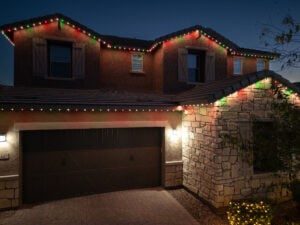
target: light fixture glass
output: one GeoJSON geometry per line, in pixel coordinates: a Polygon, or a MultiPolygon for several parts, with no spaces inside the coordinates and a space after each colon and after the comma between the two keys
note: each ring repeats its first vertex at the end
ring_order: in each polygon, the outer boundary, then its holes
{"type": "Polygon", "coordinates": [[[0,134],[0,142],[6,142],[6,135],[4,134],[0,134]]]}

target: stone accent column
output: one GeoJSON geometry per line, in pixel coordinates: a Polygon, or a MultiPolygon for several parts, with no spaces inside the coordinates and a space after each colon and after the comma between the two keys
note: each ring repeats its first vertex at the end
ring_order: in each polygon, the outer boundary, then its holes
{"type": "Polygon", "coordinates": [[[5,209],[18,207],[19,205],[19,180],[18,176],[4,176],[0,177],[0,209],[5,209]]]}
{"type": "Polygon", "coordinates": [[[183,116],[183,151],[184,171],[183,182],[184,186],[204,199],[209,202],[212,203],[217,193],[214,186],[214,177],[221,173],[221,158],[216,150],[216,149],[220,148],[220,139],[217,132],[220,128],[215,123],[216,110],[213,106],[209,107],[195,106],[188,109],[183,116]]]}
{"type": "Polygon", "coordinates": [[[165,187],[177,187],[182,186],[183,174],[183,162],[181,161],[171,161],[165,163],[165,187]]]}

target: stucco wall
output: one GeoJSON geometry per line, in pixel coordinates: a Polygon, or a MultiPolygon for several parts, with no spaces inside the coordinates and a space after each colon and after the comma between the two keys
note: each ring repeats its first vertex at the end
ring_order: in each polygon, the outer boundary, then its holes
{"type": "MultiPolygon", "coordinates": [[[[270,79],[262,80],[259,85],[254,84],[235,93],[210,106],[195,106],[188,109],[183,117],[183,130],[185,135],[183,138],[183,150],[184,172],[183,184],[192,191],[200,196],[216,207],[220,207],[227,206],[230,201],[238,199],[248,198],[252,196],[262,196],[271,198],[275,200],[285,200],[289,198],[289,194],[286,188],[282,188],[273,190],[268,188],[274,183],[285,181],[285,178],[280,178],[272,173],[260,174],[254,174],[252,166],[245,161],[237,150],[231,147],[224,147],[223,140],[220,135],[225,133],[234,134],[240,132],[239,128],[243,122],[250,126],[252,118],[263,121],[270,120],[271,108],[271,103],[274,99],[270,91],[270,79]]],[[[300,98],[292,97],[291,101],[300,106],[300,98]]],[[[251,127],[248,128],[251,132],[251,127]]]]}
{"type": "Polygon", "coordinates": [[[37,111],[31,112],[10,112],[0,112],[0,125],[1,133],[7,133],[7,141],[4,143],[0,143],[0,154],[9,154],[9,160],[0,160],[0,208],[14,207],[18,205],[19,200],[19,195],[22,191],[22,187],[21,183],[22,177],[22,154],[21,145],[19,142],[19,132],[23,130],[63,129],[78,129],[101,128],[128,127],[161,127],[165,128],[164,141],[162,155],[162,186],[177,186],[182,184],[182,151],[181,136],[176,133],[181,131],[181,112],[49,112],[45,111],[41,112],[37,111]],[[12,187],[7,182],[7,178],[15,184],[13,190],[7,191],[5,187],[12,187]],[[13,192],[8,196],[7,192],[13,192]]]}
{"type": "MultiPolygon", "coordinates": [[[[147,90],[172,93],[182,91],[195,86],[178,81],[178,48],[200,48],[215,52],[215,79],[219,80],[231,75],[233,66],[232,56],[227,56],[227,50],[204,36],[197,31],[181,37],[166,41],[151,53],[144,53],[144,72],[139,74],[131,72],[131,51],[115,50],[101,47],[100,43],[66,24],[62,24],[59,29],[58,22],[51,23],[14,32],[13,37],[15,45],[14,52],[15,56],[14,67],[15,74],[14,83],[17,86],[36,86],[70,88],[96,88],[107,87],[116,89],[135,90],[147,90]],[[49,40],[58,40],[83,43],[85,44],[85,78],[82,80],[65,80],[47,79],[32,76],[33,55],[32,52],[32,38],[37,37],[49,40]]],[[[256,71],[256,58],[243,57],[243,73],[246,74],[256,71]]],[[[268,62],[265,68],[268,69],[268,62]]]]}
{"type": "Polygon", "coordinates": [[[183,37],[168,41],[164,43],[162,47],[164,55],[164,91],[172,93],[172,92],[176,92],[184,90],[193,87],[193,84],[192,86],[182,82],[178,82],[178,48],[200,48],[208,50],[215,52],[215,74],[216,79],[221,79],[226,77],[227,73],[227,50],[214,42],[210,40],[203,35],[199,35],[199,32],[194,32],[190,34],[183,37]]]}
{"type": "Polygon", "coordinates": [[[132,91],[137,90],[154,90],[153,84],[155,81],[155,79],[159,79],[159,77],[153,75],[153,55],[141,53],[143,56],[143,73],[133,73],[131,70],[131,58],[133,52],[112,50],[113,49],[102,48],[100,54],[100,64],[99,83],[98,87],[106,87],[119,89],[123,89],[132,91]]]}
{"type": "Polygon", "coordinates": [[[97,41],[75,30],[66,24],[61,26],[61,29],[58,29],[58,22],[54,22],[41,26],[37,26],[33,28],[21,30],[14,32],[14,41],[15,45],[14,50],[14,82],[15,86],[42,86],[51,87],[88,88],[86,87],[92,88],[97,87],[99,75],[100,45],[97,41]],[[32,37],[33,39],[35,37],[53,40],[57,40],[84,43],[85,45],[85,80],[80,80],[68,81],[43,79],[32,76],[33,72],[32,64],[33,65],[32,37]]]}
{"type": "MultiPolygon", "coordinates": [[[[242,57],[242,73],[245,74],[252,73],[257,71],[257,58],[251,57],[242,57]]],[[[227,72],[228,76],[232,76],[233,74],[233,62],[234,56],[228,56],[227,59],[227,72]]],[[[265,69],[268,70],[269,70],[269,60],[266,59],[265,62],[265,69]]]]}

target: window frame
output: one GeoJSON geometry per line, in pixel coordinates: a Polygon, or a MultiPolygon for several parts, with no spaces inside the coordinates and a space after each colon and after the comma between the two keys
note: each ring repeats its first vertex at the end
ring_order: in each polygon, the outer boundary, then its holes
{"type": "Polygon", "coordinates": [[[233,74],[234,76],[238,76],[243,75],[243,64],[244,58],[242,57],[233,57],[233,74]],[[240,72],[241,73],[235,73],[235,60],[239,60],[241,63],[240,69],[241,67],[240,72]]]}
{"type": "Polygon", "coordinates": [[[257,58],[256,63],[256,70],[257,72],[261,71],[266,70],[266,60],[261,58],[257,58]],[[263,69],[262,70],[258,70],[259,61],[261,61],[263,64],[263,68],[262,66],[263,69]]]}
{"type": "Polygon", "coordinates": [[[47,76],[46,78],[50,80],[74,80],[73,68],[73,43],[72,41],[64,40],[58,40],[48,39],[47,42],[47,57],[48,69],[47,76]],[[68,46],[70,49],[70,57],[71,61],[70,62],[70,66],[71,76],[69,77],[59,77],[51,76],[51,53],[50,51],[51,45],[66,46],[68,46]]]}
{"type": "Polygon", "coordinates": [[[187,80],[187,84],[202,84],[206,82],[206,57],[207,51],[206,49],[194,48],[188,48],[187,51],[188,51],[187,56],[187,69],[188,75],[187,80]],[[198,80],[196,81],[190,81],[189,76],[189,69],[188,59],[189,55],[194,55],[197,57],[196,61],[197,59],[196,65],[197,63],[197,74],[198,80]],[[203,59],[201,62],[201,58],[203,59]]]}
{"type": "Polygon", "coordinates": [[[144,68],[144,54],[137,52],[132,52],[131,55],[131,68],[130,72],[134,74],[143,74],[145,73],[144,68]],[[141,70],[133,70],[133,67],[134,57],[137,56],[141,57],[141,70]]]}
{"type": "MultiPolygon", "coordinates": [[[[259,120],[252,123],[252,142],[253,144],[252,149],[253,147],[252,154],[253,159],[252,163],[252,167],[253,175],[256,176],[267,174],[276,173],[281,172],[278,170],[274,170],[270,169],[264,170],[259,170],[255,169],[255,135],[255,124],[262,124],[263,127],[267,127],[266,126],[265,124],[271,124],[271,126],[274,126],[274,121],[270,120],[259,120]]],[[[276,137],[272,137],[274,138],[270,138],[272,144],[274,144],[274,140],[277,144],[276,137]]],[[[273,158],[269,160],[274,160],[274,158],[273,158]]],[[[275,147],[277,147],[276,145],[275,143],[275,147]]],[[[265,131],[264,133],[266,133],[265,131]]],[[[261,160],[260,158],[259,160],[261,160]]]]}

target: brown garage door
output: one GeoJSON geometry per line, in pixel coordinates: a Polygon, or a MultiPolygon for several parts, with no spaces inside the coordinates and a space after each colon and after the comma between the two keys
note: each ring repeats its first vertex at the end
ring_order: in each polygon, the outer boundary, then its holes
{"type": "Polygon", "coordinates": [[[25,131],[21,133],[22,148],[23,154],[23,199],[24,203],[28,203],[39,202],[76,196],[88,194],[106,192],[134,188],[151,187],[160,185],[161,167],[161,138],[162,134],[160,128],[122,128],[114,129],[110,128],[108,129],[69,130],[33,131],[25,131]]]}

